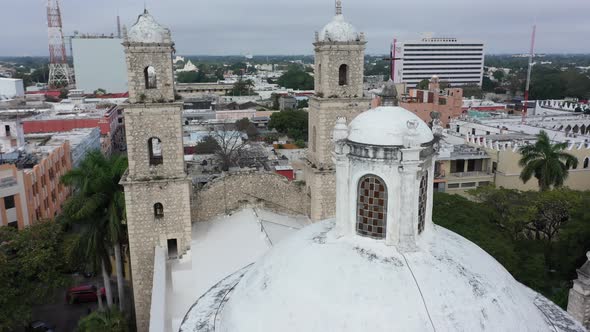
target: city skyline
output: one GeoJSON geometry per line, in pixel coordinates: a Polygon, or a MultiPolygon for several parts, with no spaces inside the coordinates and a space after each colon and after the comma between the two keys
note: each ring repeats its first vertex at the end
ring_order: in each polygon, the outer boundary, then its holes
{"type": "MultiPolygon", "coordinates": [[[[96,2],[61,0],[64,32],[68,36],[76,32],[93,34],[116,34],[116,15],[120,15],[122,25],[131,26],[145,6],[163,24],[170,27],[175,38],[178,54],[193,55],[238,55],[242,54],[267,55],[312,54],[313,50],[311,44],[315,32],[329,22],[334,13],[334,0],[271,1],[253,0],[246,2],[234,0],[216,1],[205,4],[187,0],[177,0],[171,3],[137,0],[107,0],[96,2]]],[[[584,40],[590,29],[590,24],[583,14],[590,10],[590,3],[571,0],[561,1],[559,8],[547,0],[514,2],[503,0],[480,4],[475,11],[471,0],[451,0],[443,2],[424,0],[400,4],[385,0],[374,0],[369,3],[358,0],[344,0],[344,15],[358,30],[367,33],[367,54],[382,54],[387,52],[392,39],[405,40],[419,39],[424,32],[432,32],[436,36],[482,41],[486,44],[486,54],[528,53],[532,25],[537,23],[537,53],[587,53],[588,49],[581,43],[574,43],[573,40],[584,40]]],[[[45,0],[7,2],[2,5],[4,15],[0,36],[3,42],[0,46],[0,56],[47,56],[47,36],[45,0]]]]}

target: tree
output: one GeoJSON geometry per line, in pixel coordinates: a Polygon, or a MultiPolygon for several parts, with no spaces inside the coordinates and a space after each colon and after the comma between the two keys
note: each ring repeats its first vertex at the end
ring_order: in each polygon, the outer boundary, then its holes
{"type": "Polygon", "coordinates": [[[545,191],[551,189],[551,187],[561,187],[568,176],[570,167],[576,168],[578,164],[578,160],[572,155],[563,151],[567,148],[567,142],[562,143],[552,144],[549,137],[545,131],[541,131],[537,136],[536,144],[523,146],[519,150],[522,156],[518,164],[523,168],[520,175],[521,180],[526,183],[534,176],[537,180],[541,191],[545,191]]]}
{"type": "Polygon", "coordinates": [[[484,186],[467,192],[471,195],[479,202],[490,208],[487,214],[490,220],[509,232],[514,240],[521,237],[522,233],[530,219],[532,213],[529,202],[526,196],[517,190],[501,188],[497,189],[492,186],[484,186]]]}
{"type": "Polygon", "coordinates": [[[209,135],[217,142],[218,146],[215,153],[221,161],[221,166],[223,171],[228,171],[230,167],[238,165],[238,162],[241,151],[245,149],[246,144],[242,138],[242,133],[236,130],[232,130],[226,123],[220,130],[212,130],[209,135]]]}
{"type": "Polygon", "coordinates": [[[280,77],[277,82],[281,86],[287,88],[298,90],[314,90],[314,78],[306,72],[302,70],[298,67],[292,67],[280,77]]]}
{"type": "Polygon", "coordinates": [[[124,300],[124,288],[122,270],[122,263],[120,246],[126,239],[126,231],[124,227],[125,206],[123,189],[119,182],[127,168],[127,158],[120,156],[114,156],[108,159],[104,157],[100,151],[92,151],[87,155],[78,168],[73,169],[64,174],[61,179],[62,183],[75,189],[75,193],[65,204],[63,210],[63,218],[68,222],[76,223],[81,227],[82,231],[78,246],[80,250],[97,271],[100,268],[107,295],[107,303],[110,308],[113,302],[110,286],[109,270],[111,270],[110,261],[111,252],[115,256],[119,302],[120,309],[123,310],[124,300]]]}
{"type": "Polygon", "coordinates": [[[19,231],[11,227],[0,227],[0,331],[14,331],[28,323],[31,318],[31,310],[34,305],[44,303],[58,287],[66,286],[67,281],[64,272],[66,268],[63,258],[69,254],[64,251],[68,248],[62,245],[63,237],[62,225],[54,222],[41,222],[19,231]]]}
{"type": "Polygon", "coordinates": [[[275,110],[279,110],[280,106],[280,95],[276,93],[272,93],[271,95],[272,105],[272,109],[275,110]]]}
{"type": "Polygon", "coordinates": [[[416,89],[421,90],[428,90],[430,81],[427,79],[423,79],[416,85],[416,89]]]}
{"type": "Polygon", "coordinates": [[[253,91],[254,86],[254,82],[250,79],[246,80],[242,80],[241,77],[235,84],[234,82],[233,88],[228,93],[228,95],[237,96],[242,96],[257,95],[253,91]]]}
{"type": "Polygon", "coordinates": [[[442,90],[444,90],[451,87],[451,85],[449,81],[447,80],[441,80],[439,84],[439,88],[442,90]]]}
{"type": "Polygon", "coordinates": [[[245,132],[251,123],[249,119],[247,118],[243,118],[241,119],[236,121],[236,128],[238,131],[245,132]]]}
{"type": "Polygon", "coordinates": [[[463,89],[463,95],[465,98],[469,98],[473,97],[479,99],[483,98],[483,92],[481,87],[476,84],[466,84],[460,87],[463,89]]]}
{"type": "Polygon", "coordinates": [[[502,70],[497,70],[493,73],[493,76],[499,83],[500,81],[501,83],[505,76],[505,72],[502,70]]]}
{"type": "Polygon", "coordinates": [[[216,139],[210,136],[207,136],[200,142],[196,145],[195,149],[196,154],[212,154],[216,152],[219,148],[219,145],[216,139]]]}
{"type": "Polygon", "coordinates": [[[60,90],[59,99],[66,99],[68,97],[69,91],[67,89],[63,88],[60,90]]]}
{"type": "Polygon", "coordinates": [[[95,90],[93,94],[96,95],[103,95],[107,93],[108,92],[104,89],[100,88],[96,90],[95,90]]]}
{"type": "Polygon", "coordinates": [[[276,112],[272,114],[268,126],[271,129],[275,129],[282,134],[286,134],[294,140],[307,140],[308,128],[308,113],[300,110],[289,110],[291,111],[276,112]]]}
{"type": "Polygon", "coordinates": [[[302,100],[297,103],[297,107],[298,109],[307,108],[309,107],[309,102],[306,98],[305,100],[302,100]]]}
{"type": "Polygon", "coordinates": [[[253,139],[258,137],[259,133],[258,129],[255,124],[251,122],[248,118],[244,118],[237,121],[236,122],[236,129],[241,132],[243,132],[247,134],[249,139],[253,139]]]}
{"type": "Polygon", "coordinates": [[[115,332],[129,332],[128,323],[123,314],[117,309],[113,308],[105,311],[96,311],[83,318],[79,322],[77,331],[82,332],[100,332],[104,331],[115,332]]]}

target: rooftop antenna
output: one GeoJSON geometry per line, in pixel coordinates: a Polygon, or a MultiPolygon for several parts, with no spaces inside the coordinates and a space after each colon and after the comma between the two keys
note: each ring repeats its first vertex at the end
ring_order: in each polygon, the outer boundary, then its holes
{"type": "Polygon", "coordinates": [[[533,25],[533,28],[531,42],[531,46],[529,55],[529,59],[527,75],[526,86],[524,96],[524,103],[522,115],[522,121],[523,125],[527,117],[528,109],[529,91],[533,62],[536,33],[536,25],[533,25]]]}
{"type": "Polygon", "coordinates": [[[342,1],[340,0],[336,0],[336,15],[342,15],[342,1]]]}
{"type": "Polygon", "coordinates": [[[120,17],[121,16],[117,15],[117,36],[120,40],[122,36],[121,28],[120,17]]]}
{"type": "Polygon", "coordinates": [[[56,89],[69,86],[71,75],[67,61],[66,48],[63,34],[62,23],[61,8],[60,10],[59,0],[47,0],[47,13],[49,48],[49,54],[50,58],[49,65],[49,77],[48,84],[50,89],[56,89]]]}

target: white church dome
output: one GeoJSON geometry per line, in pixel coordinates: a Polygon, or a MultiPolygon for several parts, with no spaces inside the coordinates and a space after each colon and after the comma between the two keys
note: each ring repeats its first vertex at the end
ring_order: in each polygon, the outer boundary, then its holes
{"type": "Polygon", "coordinates": [[[383,146],[400,146],[404,145],[404,138],[410,134],[411,130],[408,125],[408,121],[418,125],[415,131],[415,141],[419,144],[431,142],[434,138],[431,130],[420,118],[413,113],[401,107],[393,106],[382,106],[362,113],[355,118],[350,124],[350,133],[348,137],[350,141],[363,144],[383,146]]]}
{"type": "MultiPolygon", "coordinates": [[[[395,247],[389,247],[371,239],[358,237],[334,238],[333,221],[325,221],[305,228],[276,246],[262,259],[249,268],[235,288],[227,293],[214,288],[210,297],[223,297],[222,304],[214,313],[215,318],[202,318],[203,311],[210,310],[214,302],[206,295],[189,311],[179,331],[210,331],[203,327],[214,320],[214,331],[232,332],[307,331],[456,331],[531,332],[554,331],[551,320],[545,317],[543,307],[560,310],[543,298],[517,282],[503,267],[484,251],[464,238],[441,227],[435,227],[426,241],[427,250],[402,253],[395,247]]],[[[570,322],[571,331],[582,331],[576,323],[570,322]]]]}
{"type": "Polygon", "coordinates": [[[169,30],[161,25],[152,17],[146,9],[144,13],[139,16],[137,22],[128,30],[127,37],[129,42],[146,43],[164,43],[170,40],[170,34],[169,30]]]}
{"type": "Polygon", "coordinates": [[[334,16],[333,20],[329,23],[320,31],[319,36],[319,40],[323,42],[345,42],[358,41],[360,37],[353,25],[347,22],[341,14],[337,14],[339,15],[334,16]]]}

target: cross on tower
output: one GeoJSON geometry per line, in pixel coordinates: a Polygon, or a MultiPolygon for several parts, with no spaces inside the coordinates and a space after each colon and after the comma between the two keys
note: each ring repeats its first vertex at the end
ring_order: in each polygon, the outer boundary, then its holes
{"type": "Polygon", "coordinates": [[[400,58],[396,57],[396,49],[397,39],[394,39],[392,45],[391,43],[390,56],[389,58],[384,58],[381,60],[386,61],[390,61],[390,78],[393,82],[394,81],[395,73],[395,60],[400,60],[404,58],[400,58]]]}

